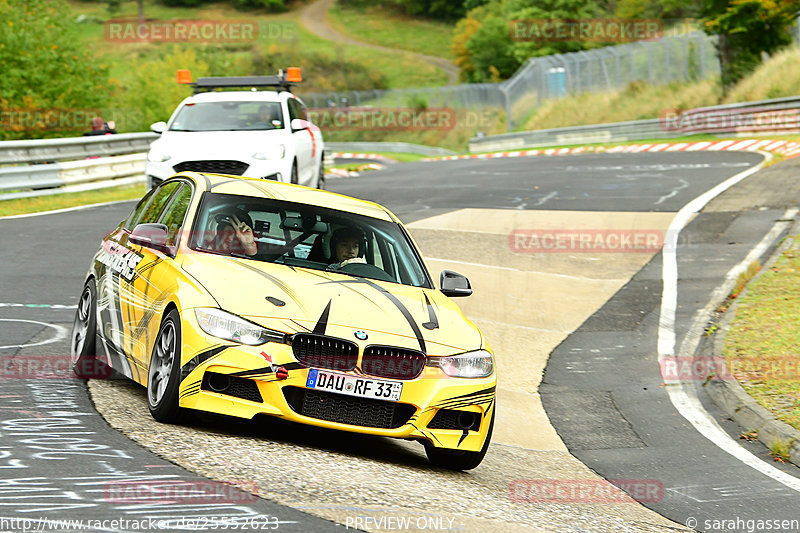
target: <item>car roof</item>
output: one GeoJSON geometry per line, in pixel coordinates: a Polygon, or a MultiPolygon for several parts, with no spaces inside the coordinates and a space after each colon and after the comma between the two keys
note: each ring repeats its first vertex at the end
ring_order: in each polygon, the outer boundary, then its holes
{"type": "Polygon", "coordinates": [[[213,91],[200,93],[191,96],[184,100],[184,103],[220,102],[237,101],[279,102],[281,99],[277,91],[213,91]]]}
{"type": "Polygon", "coordinates": [[[178,175],[191,178],[201,191],[210,191],[216,193],[233,194],[258,198],[264,198],[328,208],[392,222],[400,222],[397,218],[385,208],[379,204],[327,191],[296,185],[257,178],[247,178],[236,176],[208,173],[184,172],[178,175]]]}

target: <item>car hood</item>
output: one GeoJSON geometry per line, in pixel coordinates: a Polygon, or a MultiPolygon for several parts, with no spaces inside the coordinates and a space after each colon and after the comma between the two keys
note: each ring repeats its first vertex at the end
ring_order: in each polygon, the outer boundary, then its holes
{"type": "Polygon", "coordinates": [[[197,132],[186,132],[168,131],[163,133],[161,137],[151,144],[151,149],[172,156],[170,161],[182,161],[199,159],[206,160],[235,160],[243,158],[251,158],[253,154],[260,152],[278,143],[286,143],[288,129],[277,129],[273,130],[197,132]]]}
{"type": "Polygon", "coordinates": [[[362,345],[381,344],[421,350],[430,355],[451,355],[482,348],[482,336],[477,327],[463,316],[460,310],[452,301],[437,290],[420,288],[334,273],[286,266],[251,260],[196,253],[185,256],[182,267],[202,283],[224,310],[249,319],[266,327],[288,333],[312,331],[357,342],[362,345]]]}

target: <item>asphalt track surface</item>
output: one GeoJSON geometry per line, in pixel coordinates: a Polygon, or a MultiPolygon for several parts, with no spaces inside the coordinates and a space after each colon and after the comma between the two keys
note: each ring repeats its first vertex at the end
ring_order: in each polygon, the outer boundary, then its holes
{"type": "MultiPolygon", "coordinates": [[[[655,333],[661,290],[659,253],[632,280],[553,352],[540,390],[549,417],[571,453],[608,479],[657,479],[665,486],[664,497],[646,505],[679,523],[695,517],[698,529],[712,531],[705,520],[741,520],[745,530],[745,520],[800,519],[798,493],[732,459],[695,431],[674,409],[662,388],[655,356],[655,333]]],[[[407,223],[465,207],[524,210],[629,211],[675,211],[707,189],[759,162],[762,156],[745,153],[594,155],[403,164],[359,178],[328,181],[330,190],[383,203],[407,223]]],[[[109,428],[93,410],[80,380],[16,380],[2,379],[0,403],[0,531],[6,528],[1,518],[176,518],[208,513],[202,502],[187,509],[108,502],[109,483],[160,479],[194,481],[196,476],[149,453],[109,428]]],[[[0,351],[4,364],[13,354],[66,354],[66,338],[89,259],[103,234],[128,213],[132,204],[119,204],[60,214],[0,220],[0,248],[5,252],[0,268],[0,351]]],[[[680,342],[695,311],[704,305],[729,268],[741,260],[783,214],[782,208],[742,213],[700,214],[683,233],[685,249],[679,248],[680,273],[677,333],[680,342]]],[[[331,523],[260,499],[239,501],[231,492],[232,504],[218,508],[217,516],[253,517],[266,523],[274,517],[282,521],[281,530],[314,531],[343,530],[331,523]]],[[[735,437],[741,432],[705,402],[707,408],[735,437]]],[[[767,461],[770,455],[759,443],[741,443],[767,461]]],[[[793,465],[775,465],[796,477],[797,471],[793,465]]]]}

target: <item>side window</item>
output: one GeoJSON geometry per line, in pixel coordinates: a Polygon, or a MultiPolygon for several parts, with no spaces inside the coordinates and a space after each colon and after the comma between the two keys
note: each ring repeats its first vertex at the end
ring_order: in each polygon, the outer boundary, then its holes
{"type": "Polygon", "coordinates": [[[134,227],[136,224],[151,223],[156,223],[172,195],[182,183],[177,181],[172,181],[156,190],[151,201],[141,215],[135,222],[134,227]]]}
{"type": "Polygon", "coordinates": [[[297,107],[297,111],[300,118],[307,121],[308,119],[308,111],[305,105],[303,104],[298,100],[294,100],[295,103],[297,107]]]}
{"type": "Polygon", "coordinates": [[[125,225],[126,229],[130,230],[134,227],[134,223],[139,217],[144,208],[146,207],[154,192],[154,189],[151,189],[138,203],[128,218],[125,225]]]}
{"type": "Polygon", "coordinates": [[[371,250],[372,254],[372,258],[366,257],[367,262],[375,265],[384,270],[386,270],[381,252],[377,238],[377,235],[372,235],[372,241],[368,247],[367,254],[371,250]]]}
{"type": "Polygon", "coordinates": [[[296,99],[290,98],[287,103],[288,103],[289,115],[290,121],[297,118],[302,118],[299,113],[296,99]]]}
{"type": "Polygon", "coordinates": [[[184,220],[192,195],[192,187],[185,183],[182,188],[175,194],[173,200],[160,219],[160,223],[166,225],[168,229],[167,242],[167,246],[173,247],[177,245],[179,232],[183,224],[184,220]]]}

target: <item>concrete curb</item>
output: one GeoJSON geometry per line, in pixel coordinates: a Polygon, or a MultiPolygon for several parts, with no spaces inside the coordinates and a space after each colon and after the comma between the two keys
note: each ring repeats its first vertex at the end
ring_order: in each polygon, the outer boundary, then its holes
{"type": "MultiPolygon", "coordinates": [[[[785,443],[789,445],[789,461],[800,467],[800,431],[777,419],[773,413],[761,405],[745,391],[736,379],[710,380],[704,389],[716,405],[739,425],[749,431],[758,430],[758,440],[770,450],[775,443],[785,443]]],[[[738,308],[740,299],[747,291],[747,287],[724,314],[719,324],[719,328],[714,336],[712,348],[714,358],[722,358],[725,338],[738,308]]],[[[774,264],[785,250],[792,246],[794,240],[788,239],[777,247],[751,282],[756,280],[774,264]]],[[[800,223],[794,223],[788,234],[797,234],[800,230],[800,223]]]]}

